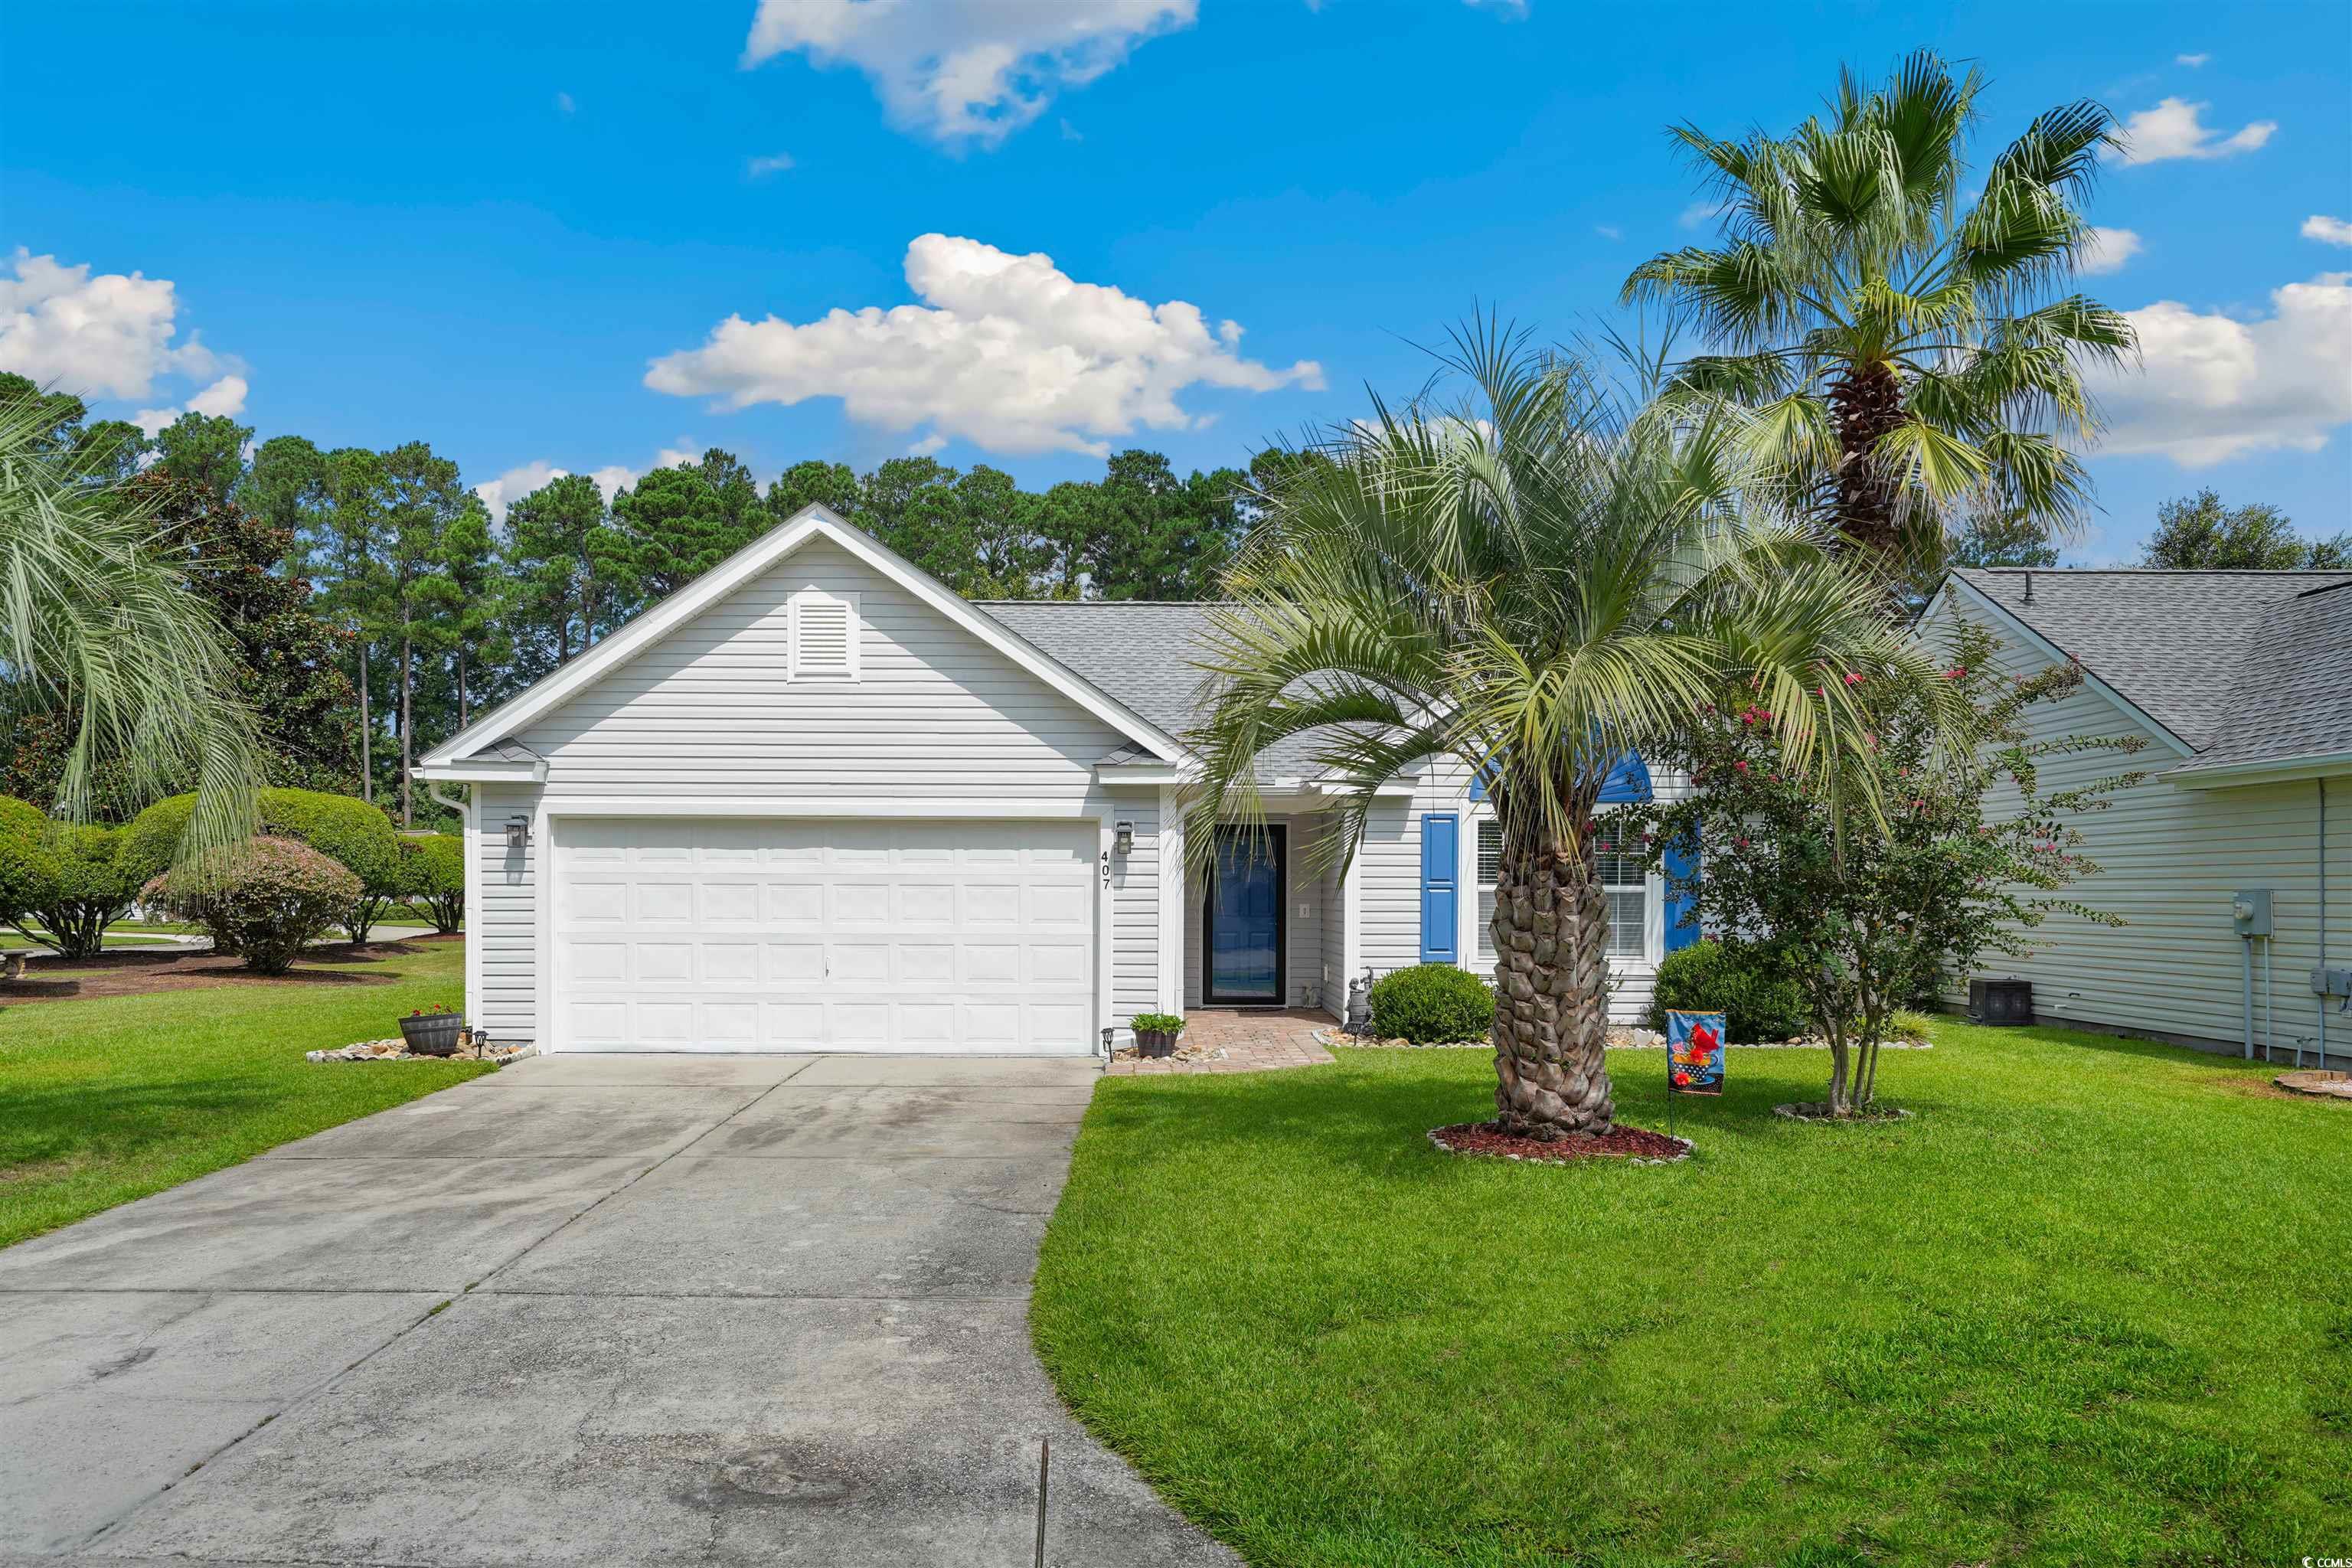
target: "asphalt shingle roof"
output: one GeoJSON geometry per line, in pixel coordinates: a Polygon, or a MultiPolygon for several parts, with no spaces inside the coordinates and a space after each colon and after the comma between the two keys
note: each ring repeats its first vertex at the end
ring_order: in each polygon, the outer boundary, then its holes
{"type": "MultiPolygon", "coordinates": [[[[1051,658],[1180,740],[1197,721],[1206,675],[1197,664],[1211,605],[1202,602],[1116,601],[983,601],[976,606],[1051,658]]],[[[1261,778],[1297,777],[1323,771],[1311,763],[1312,738],[1296,736],[1268,749],[1259,759],[1261,778]]],[[[1108,762],[1139,760],[1147,755],[1139,747],[1125,746],[1101,760],[1108,762]]]]}
{"type": "Polygon", "coordinates": [[[2352,744],[2352,572],[1963,569],[1954,574],[2022,622],[2200,753],[2196,766],[2268,760],[2352,744]]]}

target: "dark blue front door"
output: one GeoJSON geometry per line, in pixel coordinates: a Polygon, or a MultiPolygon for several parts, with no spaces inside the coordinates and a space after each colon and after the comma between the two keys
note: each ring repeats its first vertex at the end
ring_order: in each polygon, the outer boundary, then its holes
{"type": "Polygon", "coordinates": [[[1284,829],[1275,826],[1263,836],[1241,829],[1220,830],[1214,876],[1207,901],[1205,1002],[1280,1005],[1282,999],[1284,866],[1284,829]]]}

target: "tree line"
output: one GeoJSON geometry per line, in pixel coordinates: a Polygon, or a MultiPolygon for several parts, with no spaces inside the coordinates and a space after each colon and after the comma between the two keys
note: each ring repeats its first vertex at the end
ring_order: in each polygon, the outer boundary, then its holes
{"type": "MultiPolygon", "coordinates": [[[[609,495],[588,475],[563,475],[511,501],[502,521],[430,443],[328,449],[298,434],[261,440],[233,418],[189,413],[151,437],[125,421],[92,420],[80,400],[0,374],[0,402],[37,406],[45,443],[92,488],[107,487],[152,516],[155,545],[212,605],[235,646],[240,694],[259,718],[271,784],[361,795],[406,826],[446,815],[411,778],[415,758],[813,502],[821,503],[970,598],[1208,598],[1255,513],[1251,497],[1288,458],[1267,452],[1244,469],[1179,474],[1161,453],[1130,449],[1110,457],[1102,478],[1032,490],[985,464],[961,470],[922,455],[893,458],[861,475],[845,464],[804,460],[762,486],[736,455],[713,447],[698,461],[654,470],[609,495]]],[[[55,796],[77,724],[71,706],[19,685],[0,708],[0,793],[47,805],[55,796]]],[[[131,791],[100,783],[100,810],[135,811],[131,791]]]]}

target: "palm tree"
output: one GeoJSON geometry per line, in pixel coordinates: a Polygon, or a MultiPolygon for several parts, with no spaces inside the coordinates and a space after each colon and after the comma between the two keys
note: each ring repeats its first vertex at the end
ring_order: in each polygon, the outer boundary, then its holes
{"type": "Polygon", "coordinates": [[[200,796],[183,853],[242,840],[251,830],[252,793],[262,774],[253,716],[236,697],[228,644],[205,602],[163,558],[152,517],[152,502],[131,500],[129,486],[44,437],[50,421],[34,398],[0,399],[0,704],[19,711],[62,707],[70,717],[74,736],[58,793],[57,816],[86,816],[93,806],[100,770],[131,799],[107,803],[121,808],[194,784],[200,796]]]}
{"type": "Polygon", "coordinates": [[[1740,481],[1736,417],[1685,421],[1668,406],[1633,415],[1572,355],[1530,352],[1525,339],[1486,325],[1459,334],[1444,363],[1475,390],[1475,403],[1440,416],[1417,408],[1328,432],[1260,499],[1265,512],[1225,579],[1230,599],[1210,613],[1206,716],[1191,739],[1204,765],[1187,807],[1195,857],[1204,857],[1217,822],[1264,823],[1255,760],[1276,742],[1304,735],[1318,765],[1352,782],[1327,853],[1353,854],[1383,781],[1446,761],[1484,774],[1503,836],[1494,919],[1497,1121],[1503,1130],[1547,1141],[1609,1130],[1614,1111],[1604,1062],[1608,911],[1596,865],[1596,810],[1601,782],[1623,753],[1683,735],[1709,703],[1765,709],[1792,765],[1830,782],[1867,741],[1857,721],[1847,675],[1935,689],[1932,664],[1888,623],[1873,580],[1823,550],[1815,535],[1745,520],[1729,502],[1740,481]]]}
{"type": "Polygon", "coordinates": [[[1722,211],[1721,244],[1662,253],[1633,269],[1622,290],[1626,300],[1660,300],[1686,310],[1716,351],[1682,366],[1681,395],[1738,399],[1757,412],[1750,437],[1777,465],[1789,500],[1834,519],[1846,538],[1888,562],[1906,542],[1939,545],[1948,515],[1967,509],[2014,511],[2061,537],[2078,529],[2087,514],[2088,481],[2074,451],[2098,424],[2081,376],[2085,364],[2118,365],[2137,355],[2135,332],[2119,313],[2067,288],[2097,239],[2079,210],[2104,153],[2118,142],[2112,115],[2086,100],[2045,111],[1990,163],[1972,200],[1967,145],[1983,79],[1922,51],[1875,88],[1845,72],[1826,118],[1811,118],[1788,136],[1721,141],[1685,122],[1669,134],[1707,177],[1722,211]]]}

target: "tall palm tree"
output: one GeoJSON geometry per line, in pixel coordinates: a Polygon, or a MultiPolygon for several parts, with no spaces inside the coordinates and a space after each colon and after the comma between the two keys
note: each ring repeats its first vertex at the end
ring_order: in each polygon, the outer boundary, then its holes
{"type": "Polygon", "coordinates": [[[1931,662],[1887,623],[1874,583],[1801,531],[1746,520],[1729,503],[1740,479],[1736,418],[1680,419],[1669,408],[1633,414],[1573,356],[1531,351],[1524,338],[1485,325],[1461,333],[1444,363],[1475,392],[1475,403],[1440,416],[1413,409],[1329,432],[1261,499],[1265,513],[1226,578],[1230,600],[1210,613],[1207,715],[1191,739],[1205,764],[1187,808],[1195,856],[1205,855],[1217,822],[1263,823],[1255,760],[1278,741],[1307,736],[1316,763],[1355,784],[1339,808],[1339,854],[1353,854],[1383,781],[1446,761],[1485,775],[1503,835],[1494,924],[1498,1124],[1544,1141],[1608,1131],[1614,1114],[1605,1061],[1608,909],[1595,858],[1601,784],[1623,753],[1683,735],[1707,704],[1736,703],[1767,712],[1792,765],[1833,781],[1864,745],[1846,676],[1908,682],[1938,701],[1931,662]]]}
{"type": "Polygon", "coordinates": [[[1634,268],[1623,289],[1626,300],[1662,300],[1686,310],[1715,351],[1681,367],[1684,395],[1738,399],[1758,412],[1750,435],[1777,463],[1789,498],[1834,520],[1847,539],[1889,561],[1902,545],[1940,543],[1946,521],[1966,509],[2012,511],[2063,537],[2085,521],[2089,484],[2074,451],[2097,427],[2081,374],[2085,364],[2117,365],[2136,356],[2136,335],[2123,316],[2069,287],[2097,239],[2080,211],[2102,155],[2118,142],[2111,113],[2087,100],[2049,110],[1990,163],[1971,200],[1968,144],[1983,79],[1922,51],[1875,87],[1844,72],[1829,110],[1786,135],[1719,140],[1687,123],[1670,131],[1721,201],[1721,243],[1662,253],[1634,268]]]}
{"type": "Polygon", "coordinates": [[[59,706],[70,712],[75,734],[56,800],[58,816],[80,817],[91,810],[100,769],[127,795],[149,798],[194,784],[200,796],[184,850],[188,853],[239,840],[251,831],[252,793],[262,774],[253,716],[236,697],[228,644],[207,607],[159,552],[151,505],[131,500],[128,487],[45,438],[49,420],[34,398],[0,399],[0,703],[22,710],[59,706]]]}

